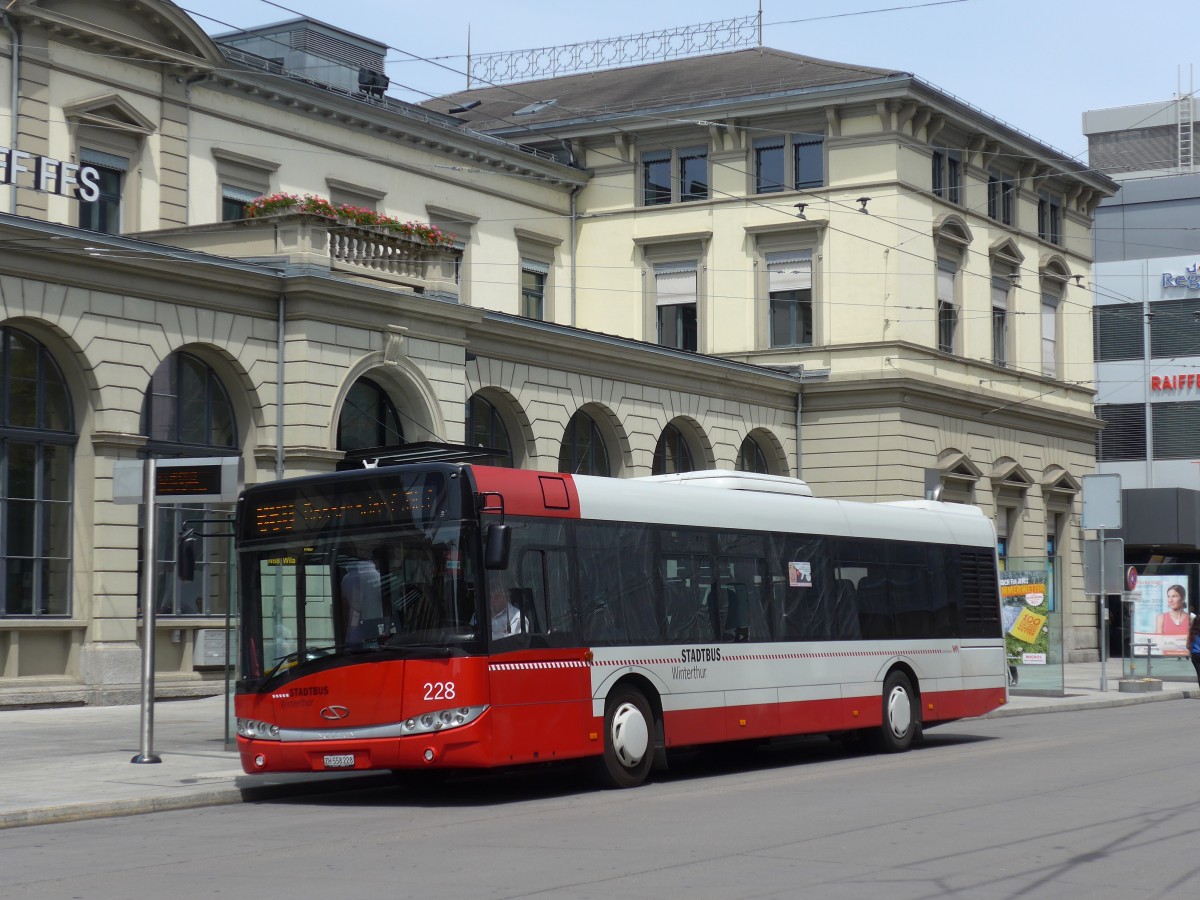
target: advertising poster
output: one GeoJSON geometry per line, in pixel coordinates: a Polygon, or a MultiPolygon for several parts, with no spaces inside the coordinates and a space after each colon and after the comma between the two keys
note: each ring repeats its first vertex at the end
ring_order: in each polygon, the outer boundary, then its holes
{"type": "Polygon", "coordinates": [[[1191,604],[1188,595],[1186,574],[1158,574],[1154,575],[1138,575],[1135,589],[1128,594],[1132,607],[1133,654],[1137,656],[1187,656],[1186,637],[1190,619],[1191,604]]]}
{"type": "Polygon", "coordinates": [[[1006,652],[1010,664],[1033,665],[1045,665],[1048,657],[1049,631],[1046,624],[1048,619],[1047,588],[1048,573],[1044,571],[1006,571],[1000,573],[1001,607],[1003,629],[1005,634],[1006,652]]]}
{"type": "Polygon", "coordinates": [[[788,561],[789,587],[812,587],[811,563],[806,561],[788,561]]]}

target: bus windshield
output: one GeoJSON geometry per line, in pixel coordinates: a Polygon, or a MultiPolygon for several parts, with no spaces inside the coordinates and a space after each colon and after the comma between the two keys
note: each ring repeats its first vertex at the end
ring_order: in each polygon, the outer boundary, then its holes
{"type": "Polygon", "coordinates": [[[473,518],[463,518],[463,480],[445,467],[431,471],[387,472],[331,483],[313,479],[246,492],[239,528],[243,616],[243,678],[255,686],[351,657],[360,662],[364,656],[443,656],[481,649],[476,583],[477,527],[473,518]]]}

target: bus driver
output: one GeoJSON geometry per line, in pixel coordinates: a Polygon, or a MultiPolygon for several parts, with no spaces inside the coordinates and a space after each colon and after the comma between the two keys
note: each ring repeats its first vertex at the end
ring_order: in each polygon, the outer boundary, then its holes
{"type": "Polygon", "coordinates": [[[489,588],[489,600],[491,616],[491,635],[493,639],[529,631],[526,618],[518,607],[512,603],[507,590],[500,581],[492,581],[489,588]]]}

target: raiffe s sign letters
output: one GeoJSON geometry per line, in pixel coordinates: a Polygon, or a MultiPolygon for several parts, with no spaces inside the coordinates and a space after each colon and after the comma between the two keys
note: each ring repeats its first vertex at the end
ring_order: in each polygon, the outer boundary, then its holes
{"type": "Polygon", "coordinates": [[[99,172],[94,166],[60,161],[55,159],[5,147],[0,147],[0,184],[11,184],[51,194],[70,195],[83,202],[95,202],[100,197],[99,172]]]}

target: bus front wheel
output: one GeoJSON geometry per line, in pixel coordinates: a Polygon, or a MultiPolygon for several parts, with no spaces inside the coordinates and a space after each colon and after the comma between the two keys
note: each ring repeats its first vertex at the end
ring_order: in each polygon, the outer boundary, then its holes
{"type": "Polygon", "coordinates": [[[653,738],[654,720],[650,705],[642,693],[634,688],[621,688],[608,698],[606,705],[604,725],[604,752],[597,765],[601,783],[608,787],[621,788],[636,787],[644,782],[653,764],[654,754],[653,738]]]}
{"type": "Polygon", "coordinates": [[[882,697],[882,705],[883,721],[876,740],[877,748],[884,752],[901,752],[909,749],[919,731],[918,710],[918,699],[908,678],[903,672],[894,671],[885,679],[882,697]]]}

